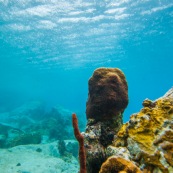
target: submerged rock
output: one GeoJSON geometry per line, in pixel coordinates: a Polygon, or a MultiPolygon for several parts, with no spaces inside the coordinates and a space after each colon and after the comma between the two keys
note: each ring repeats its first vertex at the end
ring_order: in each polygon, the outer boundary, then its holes
{"type": "Polygon", "coordinates": [[[89,82],[89,92],[86,111],[88,121],[85,133],[84,132],[87,163],[87,173],[109,173],[113,172],[134,173],[173,173],[173,87],[162,97],[154,101],[147,99],[142,102],[143,108],[137,113],[133,114],[130,118],[129,122],[122,124],[122,114],[128,103],[127,84],[123,73],[118,69],[114,69],[100,68],[95,71],[89,82]]]}
{"type": "Polygon", "coordinates": [[[148,99],[143,102],[143,107],[140,112],[132,115],[129,122],[123,125],[115,137],[113,142],[113,146],[118,148],[122,147],[127,148],[130,154],[130,159],[144,172],[152,172],[150,173],[158,172],[169,173],[173,172],[173,88],[167,92],[164,96],[154,101],[148,100],[148,99]]]}
{"type": "MultiPolygon", "coordinates": [[[[71,124],[71,111],[64,108],[60,106],[53,107],[50,111],[45,112],[43,104],[37,101],[24,104],[17,108],[9,112],[0,113],[0,148],[6,148],[13,147],[19,145],[37,144],[42,143],[46,143],[51,142],[57,140],[74,139],[73,132],[71,124]]],[[[84,115],[81,115],[79,120],[80,126],[83,130],[85,125],[85,120],[84,115]]]]}
{"type": "Polygon", "coordinates": [[[40,144],[42,139],[42,137],[40,133],[27,133],[23,134],[19,136],[18,136],[12,140],[10,141],[6,144],[8,148],[9,147],[12,147],[20,145],[36,144],[40,144]]]}
{"type": "Polygon", "coordinates": [[[85,138],[86,153],[87,161],[87,173],[95,173],[99,172],[101,165],[106,159],[107,157],[105,152],[105,148],[112,143],[114,135],[121,128],[122,124],[122,115],[128,103],[128,92],[127,94],[128,89],[126,80],[124,75],[122,71],[116,68],[99,68],[94,71],[93,76],[89,80],[89,92],[86,111],[87,119],[88,120],[86,130],[84,134],[85,138]]]}
{"type": "Polygon", "coordinates": [[[99,68],[94,71],[94,72],[92,77],[90,78],[88,83],[89,87],[89,92],[86,110],[87,119],[91,118],[96,120],[97,121],[101,121],[108,120],[111,118],[123,113],[125,108],[127,107],[128,101],[128,89],[126,80],[124,75],[122,71],[117,68],[99,68]]]}

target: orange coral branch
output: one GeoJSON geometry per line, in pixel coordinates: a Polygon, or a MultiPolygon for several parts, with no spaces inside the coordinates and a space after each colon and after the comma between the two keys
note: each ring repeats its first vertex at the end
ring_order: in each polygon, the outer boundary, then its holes
{"type": "Polygon", "coordinates": [[[78,122],[76,114],[72,114],[72,121],[74,132],[74,134],[75,136],[78,141],[79,145],[79,156],[80,168],[80,172],[78,173],[86,173],[86,158],[84,144],[84,137],[80,132],[78,126],[78,122]]]}

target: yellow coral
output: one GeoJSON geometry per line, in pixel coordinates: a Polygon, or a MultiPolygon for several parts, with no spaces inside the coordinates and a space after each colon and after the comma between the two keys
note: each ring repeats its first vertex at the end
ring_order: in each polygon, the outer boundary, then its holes
{"type": "Polygon", "coordinates": [[[131,116],[130,121],[122,126],[117,135],[117,136],[113,142],[113,145],[117,147],[122,145],[127,147],[133,156],[135,161],[140,165],[145,165],[143,172],[151,172],[158,170],[164,173],[172,172],[173,161],[173,104],[173,100],[172,95],[168,97],[163,97],[153,102],[147,99],[143,103],[144,108],[142,108],[140,112],[131,116]],[[133,140],[133,144],[131,143],[133,140]]]}
{"type": "Polygon", "coordinates": [[[164,156],[167,162],[172,166],[173,166],[173,143],[165,141],[161,144],[162,149],[166,152],[164,152],[164,156]]]}
{"type": "Polygon", "coordinates": [[[164,99],[160,99],[155,102],[155,106],[152,108],[147,107],[145,110],[145,106],[136,116],[135,119],[137,123],[136,122],[135,126],[130,126],[128,129],[128,136],[130,137],[138,143],[142,145],[141,146],[143,150],[152,154],[154,153],[154,149],[153,142],[155,140],[156,134],[157,131],[162,129],[164,121],[165,120],[171,120],[172,116],[170,113],[169,113],[173,106],[171,106],[171,101],[167,99],[164,103],[164,99]],[[167,108],[167,107],[169,107],[169,112],[167,108]],[[165,108],[166,106],[166,110],[165,108]]]}
{"type": "Polygon", "coordinates": [[[114,156],[110,157],[103,163],[99,172],[100,173],[109,173],[113,172],[122,173],[142,173],[138,167],[130,161],[124,159],[120,157],[117,157],[114,156]]]}
{"type": "Polygon", "coordinates": [[[127,123],[123,125],[119,131],[117,135],[117,136],[121,138],[121,137],[125,136],[126,132],[126,129],[128,125],[128,123],[127,123]]]}

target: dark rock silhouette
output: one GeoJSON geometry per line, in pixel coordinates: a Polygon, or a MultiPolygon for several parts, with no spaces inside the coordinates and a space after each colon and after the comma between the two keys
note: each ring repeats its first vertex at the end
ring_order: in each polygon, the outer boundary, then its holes
{"type": "Polygon", "coordinates": [[[112,118],[113,117],[123,112],[126,107],[127,107],[128,101],[128,88],[126,80],[124,75],[122,71],[117,68],[99,68],[94,71],[93,75],[89,80],[89,84],[88,82],[89,88],[89,92],[86,111],[87,117],[87,119],[92,118],[96,120],[101,121],[112,118]]]}
{"type": "Polygon", "coordinates": [[[102,164],[106,159],[105,148],[112,143],[115,134],[118,132],[122,125],[123,114],[124,110],[127,106],[128,102],[128,88],[126,80],[124,75],[122,71],[116,68],[99,68],[94,71],[93,76],[89,80],[89,92],[86,110],[87,120],[88,120],[85,135],[86,154],[87,160],[87,173],[98,173],[102,164]]]}

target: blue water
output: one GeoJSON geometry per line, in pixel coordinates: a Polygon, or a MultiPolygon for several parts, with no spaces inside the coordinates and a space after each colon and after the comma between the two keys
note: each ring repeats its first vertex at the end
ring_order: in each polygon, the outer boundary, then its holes
{"type": "Polygon", "coordinates": [[[129,104],[124,113],[124,121],[127,121],[132,113],[139,111],[143,100],[147,98],[154,100],[161,96],[169,89],[173,86],[173,1],[169,0],[102,0],[78,0],[74,1],[70,0],[20,0],[16,1],[10,0],[0,0],[0,111],[8,111],[26,102],[33,100],[39,100],[43,101],[48,109],[55,105],[59,104],[68,109],[85,113],[85,109],[88,91],[88,80],[96,68],[101,67],[115,67],[119,68],[125,73],[129,88],[129,104]]]}

